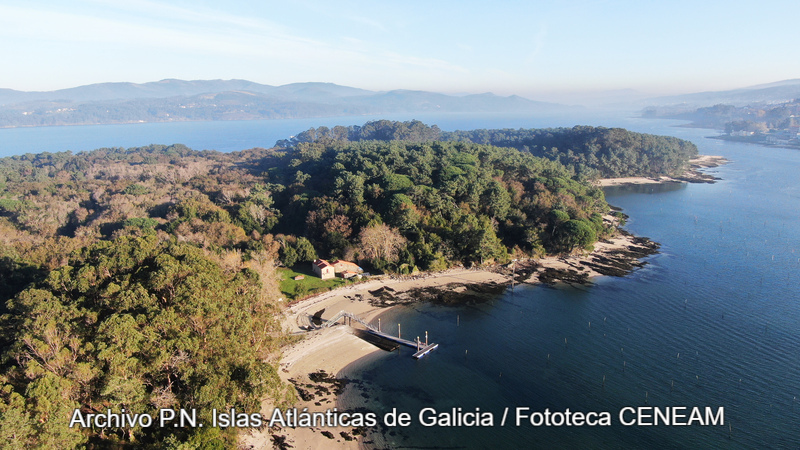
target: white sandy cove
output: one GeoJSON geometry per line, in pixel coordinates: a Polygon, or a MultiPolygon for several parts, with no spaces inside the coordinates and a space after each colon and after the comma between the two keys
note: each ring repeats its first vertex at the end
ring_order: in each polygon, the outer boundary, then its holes
{"type": "MultiPolygon", "coordinates": [[[[369,322],[386,309],[370,305],[369,300],[372,296],[369,291],[388,286],[397,291],[459,283],[510,282],[510,277],[484,270],[454,269],[443,272],[399,279],[383,278],[330,291],[297,303],[286,310],[283,320],[284,329],[291,333],[302,331],[297,323],[325,307],[323,318],[330,318],[342,310],[353,313],[369,322]],[[361,300],[357,300],[357,295],[361,295],[361,300]]],[[[382,350],[352,335],[349,327],[340,326],[307,333],[305,339],[285,349],[279,365],[281,379],[287,382],[290,377],[310,384],[308,375],[321,369],[338,377],[353,376],[342,371],[351,363],[363,357],[382,350]]],[[[272,431],[266,428],[262,431],[254,430],[241,438],[245,448],[272,449],[271,434],[288,436],[287,442],[296,449],[359,448],[359,440],[347,441],[340,436],[340,431],[350,432],[353,428],[301,428],[272,431]],[[334,436],[333,440],[322,435],[321,431],[330,431],[334,436]]],[[[306,407],[310,412],[325,411],[336,406],[334,396],[329,396],[328,402],[321,402],[320,406],[313,404],[321,399],[305,402],[299,399],[294,406],[301,410],[306,407]]],[[[264,402],[262,413],[267,420],[273,413],[273,404],[264,402]]]]}
{"type": "MultiPolygon", "coordinates": [[[[290,333],[301,332],[300,325],[307,323],[310,316],[324,308],[323,319],[330,318],[343,310],[353,313],[370,323],[374,323],[377,316],[387,309],[373,306],[368,302],[373,296],[368,292],[387,286],[399,293],[413,289],[454,284],[493,283],[511,283],[511,277],[487,270],[477,269],[452,269],[447,271],[406,278],[382,278],[326,292],[293,305],[286,310],[282,319],[284,330],[290,333]]],[[[288,383],[290,377],[305,384],[310,382],[308,375],[321,369],[338,378],[358,375],[343,372],[349,364],[363,357],[383,351],[351,334],[350,327],[340,326],[306,333],[303,340],[284,349],[279,366],[281,379],[288,383]]],[[[325,429],[317,427],[274,430],[252,430],[241,439],[245,448],[272,449],[271,435],[287,436],[287,443],[298,449],[339,448],[359,448],[360,436],[357,440],[347,441],[340,436],[340,431],[350,432],[353,428],[333,428],[325,429]],[[321,431],[331,431],[333,439],[323,436],[321,431]]],[[[576,270],[585,273],[590,277],[599,276],[597,272],[582,266],[579,262],[588,260],[592,255],[625,248],[632,244],[633,235],[622,235],[605,242],[597,242],[591,254],[567,257],[551,257],[535,260],[540,266],[538,272],[545,268],[576,270]]],[[[298,400],[294,406],[300,410],[307,407],[309,412],[323,412],[336,406],[335,399],[332,394],[324,402],[319,398],[309,401],[298,400]]],[[[262,406],[262,413],[268,420],[273,413],[273,404],[265,402],[262,406]]],[[[537,274],[533,274],[528,282],[538,282],[537,274]]],[[[356,389],[348,385],[347,389],[356,389]]]]}
{"type": "MultiPolygon", "coordinates": [[[[655,184],[674,182],[679,182],[684,181],[678,179],[666,176],[660,176],[658,177],[632,177],[606,178],[598,180],[596,184],[601,187],[624,185],[655,184]]],[[[690,179],[696,178],[698,173],[695,169],[716,167],[729,161],[722,156],[708,155],[700,155],[689,161],[690,168],[683,176],[690,179]]]]}
{"type": "Polygon", "coordinates": [[[596,185],[602,187],[624,185],[651,184],[657,184],[669,182],[680,182],[673,178],[665,176],[650,178],[642,177],[630,177],[608,178],[601,179],[597,181],[596,185]]]}

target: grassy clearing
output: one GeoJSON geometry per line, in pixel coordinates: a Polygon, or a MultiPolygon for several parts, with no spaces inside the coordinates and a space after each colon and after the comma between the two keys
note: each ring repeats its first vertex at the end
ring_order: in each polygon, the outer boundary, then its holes
{"type": "Polygon", "coordinates": [[[321,280],[311,269],[305,265],[300,265],[290,268],[278,268],[278,272],[280,276],[280,289],[282,293],[289,301],[309,295],[327,291],[353,282],[351,282],[338,277],[326,280],[321,280]],[[298,275],[304,275],[305,279],[296,281],[293,278],[298,275]]]}

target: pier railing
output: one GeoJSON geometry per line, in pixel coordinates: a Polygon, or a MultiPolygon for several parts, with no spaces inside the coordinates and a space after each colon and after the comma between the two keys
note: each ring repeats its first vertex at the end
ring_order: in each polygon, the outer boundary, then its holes
{"type": "MultiPolygon", "coordinates": [[[[347,311],[342,310],[321,326],[325,329],[334,325],[343,318],[354,320],[364,326],[369,333],[385,339],[418,350],[411,356],[418,359],[434,350],[438,348],[438,344],[434,343],[428,344],[426,341],[424,344],[418,341],[410,341],[382,332],[356,315],[347,311]]],[[[426,340],[427,342],[427,331],[426,333],[426,340]]]]}
{"type": "Polygon", "coordinates": [[[332,326],[336,324],[340,319],[344,318],[348,318],[357,322],[365,326],[367,329],[377,331],[377,329],[356,315],[347,311],[341,311],[332,318],[323,324],[322,327],[327,328],[332,326]]]}

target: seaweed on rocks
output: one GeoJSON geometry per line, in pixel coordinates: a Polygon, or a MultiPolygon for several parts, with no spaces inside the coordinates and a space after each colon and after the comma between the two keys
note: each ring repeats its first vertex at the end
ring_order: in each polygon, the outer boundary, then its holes
{"type": "Polygon", "coordinates": [[[286,450],[294,447],[287,442],[287,435],[282,435],[272,434],[271,437],[273,448],[281,450],[286,450]]]}
{"type": "Polygon", "coordinates": [[[435,304],[452,306],[459,305],[471,305],[485,303],[495,298],[506,290],[507,284],[490,282],[488,283],[478,283],[462,284],[454,283],[442,286],[423,287],[408,291],[409,296],[416,301],[430,302],[435,304]]]}
{"type": "Polygon", "coordinates": [[[329,374],[324,370],[319,370],[316,372],[309,373],[309,378],[312,382],[317,383],[318,390],[326,393],[331,392],[335,395],[340,395],[350,380],[346,378],[337,378],[334,376],[329,374]],[[325,385],[330,385],[330,391],[325,385]]]}
{"type": "Polygon", "coordinates": [[[395,296],[396,291],[389,286],[385,286],[377,289],[368,291],[373,298],[370,301],[370,305],[378,307],[385,307],[404,304],[409,304],[413,302],[396,295],[395,296]]]}
{"type": "Polygon", "coordinates": [[[314,394],[295,384],[295,389],[300,397],[303,401],[310,401],[314,399],[314,394]]]}
{"type": "Polygon", "coordinates": [[[585,266],[590,268],[602,275],[621,277],[626,275],[635,269],[645,266],[648,262],[640,260],[648,256],[658,253],[660,245],[645,237],[632,237],[632,245],[627,246],[626,249],[612,250],[601,254],[593,255],[590,260],[581,262],[585,266]]]}
{"type": "MultiPolygon", "coordinates": [[[[303,383],[296,379],[292,378],[288,380],[294,387],[300,398],[304,401],[311,401],[318,397],[332,394],[339,395],[350,381],[348,378],[337,378],[329,374],[323,370],[310,373],[309,376],[310,383],[303,383]]],[[[319,402],[329,402],[327,398],[321,398],[319,402]]]]}
{"type": "Polygon", "coordinates": [[[507,289],[507,284],[503,283],[487,282],[489,283],[452,283],[441,286],[432,286],[416,288],[403,292],[397,292],[388,287],[384,287],[370,292],[374,297],[369,303],[374,306],[383,307],[398,305],[407,305],[422,302],[428,302],[443,305],[468,305],[484,303],[493,299],[507,289]]]}
{"type": "Polygon", "coordinates": [[[572,269],[567,269],[545,268],[538,276],[540,282],[553,285],[558,281],[567,283],[584,284],[588,284],[588,273],[582,273],[572,269]]]}
{"type": "Polygon", "coordinates": [[[342,431],[341,433],[340,431],[340,436],[346,441],[353,441],[355,438],[350,434],[344,431],[342,431]]]}

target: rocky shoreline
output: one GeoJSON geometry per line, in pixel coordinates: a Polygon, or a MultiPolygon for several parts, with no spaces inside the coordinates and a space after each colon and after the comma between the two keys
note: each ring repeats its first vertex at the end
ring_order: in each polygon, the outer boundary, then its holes
{"type": "MultiPolygon", "coordinates": [[[[594,276],[624,276],[647,264],[643,259],[658,252],[659,244],[619,229],[618,236],[596,243],[592,253],[521,260],[503,265],[470,269],[452,269],[444,272],[392,278],[386,277],[328,292],[292,305],[286,312],[284,323],[287,332],[295,333],[303,331],[301,324],[324,321],[344,310],[355,314],[368,323],[375,323],[380,314],[393,306],[425,302],[452,306],[478,304],[492,301],[515,284],[542,284],[551,286],[560,283],[575,285],[591,284],[594,276]]],[[[294,407],[311,411],[322,411],[336,407],[342,412],[359,409],[356,400],[371,398],[370,387],[353,372],[352,363],[366,357],[380,357],[384,350],[392,350],[359,336],[358,325],[354,327],[338,326],[306,332],[306,339],[284,349],[279,371],[282,379],[293,385],[298,397],[294,407]],[[346,399],[349,408],[340,401],[346,399]]],[[[382,429],[337,428],[273,428],[252,431],[241,440],[244,448],[352,448],[380,446],[382,429]]],[[[275,405],[264,403],[261,413],[268,417],[275,405]]],[[[607,216],[607,220],[617,221],[613,216],[607,216]]]]}
{"type": "Polygon", "coordinates": [[[443,305],[467,305],[484,303],[501,294],[512,284],[541,284],[554,285],[558,283],[589,285],[593,277],[600,276],[622,277],[647,264],[643,259],[659,252],[660,245],[645,237],[637,237],[620,228],[619,235],[613,240],[606,240],[596,243],[598,249],[585,255],[579,255],[522,260],[511,264],[494,266],[487,270],[505,276],[505,281],[486,281],[471,283],[453,283],[400,290],[385,286],[370,291],[368,301],[373,307],[382,308],[423,302],[443,305]]]}

